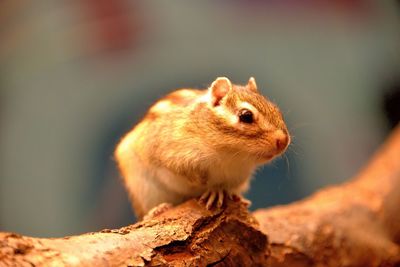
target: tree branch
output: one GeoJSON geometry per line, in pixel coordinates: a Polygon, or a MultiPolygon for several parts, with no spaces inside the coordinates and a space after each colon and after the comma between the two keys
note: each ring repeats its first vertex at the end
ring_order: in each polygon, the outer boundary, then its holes
{"type": "Polygon", "coordinates": [[[370,163],[352,180],[342,185],[326,188],[306,199],[289,205],[260,210],[253,213],[260,224],[261,230],[269,237],[271,250],[267,266],[400,266],[400,153],[400,127],[398,127],[378,152],[370,163]]]}
{"type": "Polygon", "coordinates": [[[152,219],[116,230],[104,230],[100,232],[62,238],[51,239],[27,237],[11,233],[0,233],[0,266],[140,266],[166,265],[193,266],[326,266],[400,266],[400,127],[398,127],[386,143],[362,172],[348,183],[325,189],[304,200],[289,205],[259,210],[250,215],[244,204],[230,201],[224,209],[219,211],[207,211],[195,200],[191,200],[152,219]]]}

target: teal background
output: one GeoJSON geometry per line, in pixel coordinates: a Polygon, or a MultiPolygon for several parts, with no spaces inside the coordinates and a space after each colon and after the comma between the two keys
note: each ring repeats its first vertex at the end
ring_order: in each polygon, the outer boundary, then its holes
{"type": "Polygon", "coordinates": [[[326,185],[343,182],[359,170],[383,141],[389,130],[382,108],[386,88],[399,74],[399,6],[390,1],[205,1],[93,1],[89,0],[61,1],[38,0],[34,2],[6,0],[0,3],[0,230],[42,237],[70,235],[107,228],[115,228],[134,222],[127,198],[119,180],[112,154],[117,141],[145,112],[151,103],[173,89],[184,87],[204,88],[219,76],[226,76],[236,83],[246,83],[250,76],[254,76],[261,91],[279,105],[286,118],[293,141],[286,155],[258,171],[246,196],[253,201],[252,209],[291,202],[306,196],[326,185]]]}

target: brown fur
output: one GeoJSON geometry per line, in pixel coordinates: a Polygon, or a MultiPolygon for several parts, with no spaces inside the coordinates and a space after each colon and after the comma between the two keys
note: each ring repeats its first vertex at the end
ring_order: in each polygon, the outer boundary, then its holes
{"type": "Polygon", "coordinates": [[[133,201],[136,213],[141,214],[148,212],[150,204],[146,204],[146,194],[152,194],[151,202],[157,192],[142,192],[146,190],[158,190],[167,197],[158,201],[170,201],[174,202],[192,196],[196,196],[208,188],[217,186],[233,192],[241,192],[246,186],[250,175],[255,166],[268,160],[282,153],[284,149],[277,149],[277,138],[284,140],[283,136],[288,135],[286,127],[281,114],[277,106],[258,93],[254,80],[246,86],[233,85],[225,78],[218,78],[212,86],[225,86],[220,90],[205,90],[183,89],[172,92],[154,104],[141,122],[129,133],[125,136],[118,146],[115,154],[127,188],[133,201]],[[243,105],[254,110],[255,122],[250,124],[240,123],[236,117],[243,105]],[[239,168],[238,173],[232,172],[232,168],[239,168]],[[152,174],[151,178],[141,177],[152,174]],[[160,177],[155,171],[163,173],[160,177]],[[143,184],[143,189],[138,188],[143,184]],[[213,96],[214,92],[219,95],[213,96]]]}

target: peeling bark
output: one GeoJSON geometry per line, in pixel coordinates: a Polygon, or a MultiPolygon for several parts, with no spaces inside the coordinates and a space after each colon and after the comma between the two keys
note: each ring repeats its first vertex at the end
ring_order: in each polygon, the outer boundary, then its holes
{"type": "Polygon", "coordinates": [[[339,186],[326,188],[306,199],[289,205],[259,210],[250,215],[244,203],[230,201],[221,211],[208,211],[195,200],[191,200],[149,220],[115,230],[106,229],[100,232],[55,239],[27,237],[11,233],[0,233],[0,266],[195,266],[372,266],[400,266],[400,127],[398,127],[389,139],[363,171],[352,180],[339,186]]]}
{"type": "Polygon", "coordinates": [[[47,266],[51,265],[80,266],[154,266],[164,265],[195,266],[216,265],[224,263],[238,264],[245,266],[265,262],[267,256],[267,237],[257,228],[257,224],[246,209],[246,204],[230,202],[224,210],[213,212],[206,210],[195,200],[191,200],[152,219],[116,230],[107,229],[100,232],[76,236],[53,239],[45,239],[26,237],[9,233],[0,233],[0,266],[11,266],[15,264],[19,266],[47,266]]]}

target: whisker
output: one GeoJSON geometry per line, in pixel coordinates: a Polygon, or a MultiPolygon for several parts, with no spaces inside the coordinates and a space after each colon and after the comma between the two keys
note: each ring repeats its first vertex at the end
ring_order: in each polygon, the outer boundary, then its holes
{"type": "Polygon", "coordinates": [[[298,124],[291,125],[289,129],[290,130],[292,131],[295,130],[308,126],[312,125],[312,123],[296,123],[298,124]]]}
{"type": "Polygon", "coordinates": [[[298,139],[294,139],[294,135],[292,138],[292,142],[290,144],[287,149],[289,152],[293,152],[294,154],[298,155],[303,153],[303,146],[296,140],[298,139]],[[301,153],[298,153],[299,152],[301,153]]]}
{"type": "Polygon", "coordinates": [[[291,173],[290,172],[290,168],[289,159],[287,155],[285,154],[284,153],[285,162],[286,160],[287,170],[287,177],[290,177],[291,173]]]}
{"type": "Polygon", "coordinates": [[[295,154],[296,155],[300,155],[300,154],[297,149],[299,148],[301,151],[301,147],[299,146],[295,147],[297,146],[292,146],[292,145],[288,147],[287,150],[287,151],[295,154]]]}

